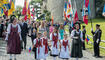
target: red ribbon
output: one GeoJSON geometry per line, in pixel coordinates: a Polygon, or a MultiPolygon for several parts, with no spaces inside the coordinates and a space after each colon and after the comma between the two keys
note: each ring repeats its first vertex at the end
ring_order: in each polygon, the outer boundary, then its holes
{"type": "Polygon", "coordinates": [[[56,45],[56,49],[57,47],[58,37],[58,33],[57,36],[54,36],[54,32],[52,35],[53,36],[54,46],[53,44],[54,48],[56,45]]]}
{"type": "Polygon", "coordinates": [[[66,48],[68,45],[68,40],[65,42],[63,39],[63,45],[65,49],[66,52],[66,48]]]}
{"type": "Polygon", "coordinates": [[[38,55],[40,52],[40,47],[42,47],[42,40],[38,40],[40,41],[36,40],[36,45],[35,45],[37,49],[38,47],[38,55]]]}
{"type": "Polygon", "coordinates": [[[49,53],[48,52],[48,40],[44,38],[43,39],[43,45],[45,45],[45,54],[49,53]]]}

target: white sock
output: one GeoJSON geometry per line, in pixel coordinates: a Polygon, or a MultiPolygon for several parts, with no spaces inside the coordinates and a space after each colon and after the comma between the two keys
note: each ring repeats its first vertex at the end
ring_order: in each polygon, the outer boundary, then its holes
{"type": "Polygon", "coordinates": [[[14,59],[16,59],[16,55],[14,53],[14,59]]]}
{"type": "Polygon", "coordinates": [[[47,58],[43,59],[46,60],[46,59],[47,58]]]}
{"type": "Polygon", "coordinates": [[[78,58],[75,59],[78,60],[78,58]]]}
{"type": "Polygon", "coordinates": [[[10,54],[10,59],[12,59],[12,54],[10,54]]]}
{"type": "Polygon", "coordinates": [[[56,57],[53,57],[54,60],[56,60],[56,57]]]}

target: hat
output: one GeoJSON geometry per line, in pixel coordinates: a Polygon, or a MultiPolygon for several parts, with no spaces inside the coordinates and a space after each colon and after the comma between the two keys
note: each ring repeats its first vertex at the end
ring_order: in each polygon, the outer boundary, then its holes
{"type": "Polygon", "coordinates": [[[98,27],[100,27],[100,25],[98,24],[95,25],[98,27]]]}
{"type": "Polygon", "coordinates": [[[82,27],[85,28],[84,24],[82,27]]]}

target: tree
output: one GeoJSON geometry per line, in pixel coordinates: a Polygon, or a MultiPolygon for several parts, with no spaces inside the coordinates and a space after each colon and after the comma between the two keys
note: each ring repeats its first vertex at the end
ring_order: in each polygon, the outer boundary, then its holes
{"type": "Polygon", "coordinates": [[[21,15],[22,9],[22,7],[21,6],[16,6],[15,16],[16,14],[18,17],[18,21],[21,15]]]}
{"type": "Polygon", "coordinates": [[[95,4],[96,12],[96,17],[102,17],[102,13],[105,1],[105,0],[95,0],[95,4]]]}

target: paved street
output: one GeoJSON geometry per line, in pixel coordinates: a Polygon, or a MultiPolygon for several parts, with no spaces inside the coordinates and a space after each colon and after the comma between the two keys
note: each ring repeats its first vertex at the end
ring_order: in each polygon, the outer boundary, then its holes
{"type": "MultiPolygon", "coordinates": [[[[34,57],[34,53],[33,52],[29,53],[28,50],[31,45],[31,41],[29,37],[27,40],[28,41],[27,48],[27,49],[22,51],[22,54],[17,56],[17,60],[35,60],[34,57]]],[[[9,55],[6,54],[6,42],[0,40],[0,60],[9,60],[9,55]]],[[[94,55],[86,51],[83,51],[83,53],[84,57],[78,60],[105,60],[105,58],[95,58],[91,56],[94,55]]],[[[47,59],[48,60],[53,60],[53,58],[49,56],[47,59]]],[[[72,58],[71,58],[68,60],[76,60],[72,58]]],[[[57,58],[57,60],[63,60],[58,58],[57,58]]]]}

